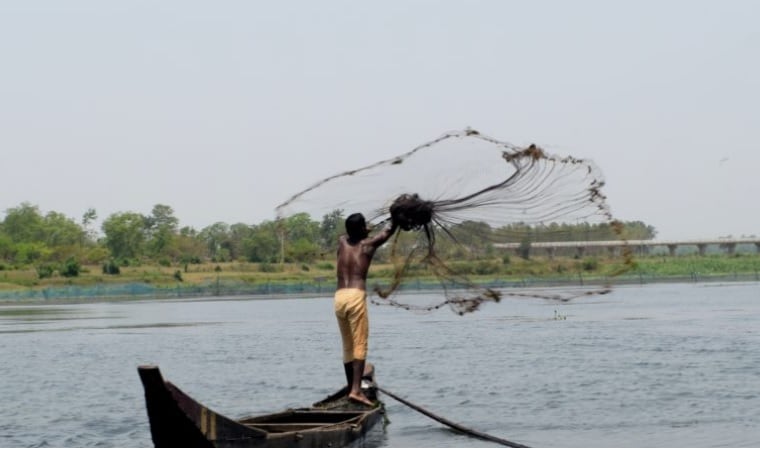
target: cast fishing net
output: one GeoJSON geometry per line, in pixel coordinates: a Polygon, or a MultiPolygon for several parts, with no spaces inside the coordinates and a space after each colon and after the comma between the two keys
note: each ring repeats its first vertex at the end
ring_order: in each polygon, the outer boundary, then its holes
{"type": "Polygon", "coordinates": [[[317,220],[337,211],[344,217],[355,212],[363,213],[369,224],[382,227],[393,213],[402,228],[383,249],[394,269],[385,282],[374,287],[373,302],[414,310],[432,310],[446,305],[459,314],[475,311],[483,302],[497,302],[504,296],[540,298],[563,301],[578,297],[609,292],[609,283],[605,281],[596,286],[563,285],[540,289],[513,287],[499,288],[489,287],[478,274],[478,267],[504,264],[504,254],[520,255],[527,260],[544,243],[548,259],[567,257],[581,261],[578,253],[582,246],[566,246],[554,251],[545,243],[575,241],[610,241],[610,246],[602,261],[606,268],[605,280],[628,269],[632,263],[621,223],[614,219],[601,190],[604,185],[602,174],[590,160],[550,155],[534,145],[522,148],[485,136],[472,129],[448,133],[396,157],[328,177],[299,192],[276,208],[279,220],[303,212],[317,220]],[[441,290],[440,301],[424,305],[401,302],[393,294],[413,276],[438,280],[441,290]]]}

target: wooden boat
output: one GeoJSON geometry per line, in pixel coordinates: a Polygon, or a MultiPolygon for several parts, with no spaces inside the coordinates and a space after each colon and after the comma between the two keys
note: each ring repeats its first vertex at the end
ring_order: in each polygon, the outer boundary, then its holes
{"type": "Polygon", "coordinates": [[[362,385],[364,392],[374,403],[373,408],[348,401],[346,387],[309,407],[290,409],[274,414],[249,417],[233,420],[215,412],[195,400],[165,379],[157,366],[139,366],[138,370],[145,392],[147,409],[153,442],[157,447],[343,447],[351,444],[361,438],[383,418],[384,407],[377,399],[377,388],[374,381],[374,368],[367,363],[362,385]]]}

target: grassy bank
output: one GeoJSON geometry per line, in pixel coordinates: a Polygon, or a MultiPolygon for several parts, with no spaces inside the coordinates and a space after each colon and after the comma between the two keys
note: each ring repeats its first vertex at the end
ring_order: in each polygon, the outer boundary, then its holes
{"type": "MultiPolygon", "coordinates": [[[[276,265],[233,262],[229,263],[193,264],[179,267],[151,265],[132,267],[123,267],[117,275],[104,274],[100,266],[84,266],[77,277],[64,277],[57,273],[41,279],[34,268],[0,271],[0,301],[11,302],[27,299],[44,301],[63,298],[87,299],[96,298],[183,297],[225,295],[285,295],[330,294],[334,288],[335,270],[333,262],[324,261],[316,264],[294,264],[276,265]]],[[[622,276],[608,277],[615,268],[603,259],[552,259],[534,258],[526,260],[517,257],[476,261],[453,262],[451,267],[477,281],[497,287],[510,286],[536,286],[544,284],[632,283],[682,281],[739,280],[760,280],[760,254],[740,254],[735,255],[681,256],[650,256],[638,258],[633,268],[622,276]]],[[[410,289],[436,288],[436,281],[424,267],[411,267],[406,287],[410,289]]],[[[376,264],[370,271],[370,283],[388,281],[394,274],[390,264],[376,264]]]]}

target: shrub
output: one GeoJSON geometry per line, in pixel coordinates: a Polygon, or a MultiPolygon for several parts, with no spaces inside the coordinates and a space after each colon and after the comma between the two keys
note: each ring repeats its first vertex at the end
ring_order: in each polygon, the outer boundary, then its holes
{"type": "Polygon", "coordinates": [[[110,260],[102,264],[102,270],[103,274],[112,275],[116,275],[120,274],[120,268],[118,264],[113,260],[110,260]]]}
{"type": "Polygon", "coordinates": [[[500,268],[497,262],[491,261],[478,261],[475,266],[474,270],[475,274],[480,275],[487,275],[494,274],[498,273],[500,268]]]}
{"type": "Polygon", "coordinates": [[[180,270],[176,270],[173,276],[174,279],[180,282],[182,282],[183,281],[182,274],[180,270]]]}
{"type": "Polygon", "coordinates": [[[53,276],[55,270],[53,266],[50,264],[41,264],[36,267],[37,274],[39,279],[49,278],[53,276]]]}
{"type": "Polygon", "coordinates": [[[135,259],[123,258],[119,261],[119,265],[123,267],[139,267],[141,264],[140,259],[135,259]]]}
{"type": "MultiPolygon", "coordinates": [[[[464,261],[454,261],[449,264],[450,268],[454,271],[459,274],[466,275],[471,275],[473,272],[473,267],[472,263],[464,261]]],[[[419,266],[412,264],[407,271],[409,273],[416,274],[414,269],[419,269],[419,266]]]]}
{"type": "Polygon", "coordinates": [[[200,264],[201,262],[201,258],[197,256],[191,255],[185,255],[180,258],[180,262],[185,265],[190,264],[200,264]]]}
{"type": "Polygon", "coordinates": [[[81,257],[84,264],[95,264],[100,263],[106,260],[110,257],[109,251],[104,247],[97,247],[91,248],[84,251],[81,257]]]}
{"type": "Polygon", "coordinates": [[[526,260],[530,260],[531,246],[531,241],[527,239],[525,239],[521,241],[517,251],[520,257],[526,260]]]}
{"type": "Polygon", "coordinates": [[[597,270],[599,266],[599,261],[595,258],[587,258],[589,259],[585,259],[582,263],[582,266],[583,270],[588,271],[593,271],[597,270]]]}
{"type": "Polygon", "coordinates": [[[171,265],[171,261],[167,258],[163,257],[158,260],[158,264],[163,267],[170,267],[171,265]]]}
{"type": "Polygon", "coordinates": [[[60,269],[60,274],[65,277],[69,278],[72,277],[77,277],[80,273],[81,267],[78,261],[74,257],[69,257],[62,265],[60,269]]]}
{"type": "Polygon", "coordinates": [[[335,266],[331,263],[327,262],[323,262],[316,265],[317,269],[322,270],[334,270],[335,268],[335,266]]]}
{"type": "Polygon", "coordinates": [[[259,264],[259,272],[270,273],[278,272],[279,271],[276,265],[271,263],[265,262],[263,262],[259,264]]]}
{"type": "Polygon", "coordinates": [[[511,259],[509,254],[504,254],[502,258],[502,264],[504,265],[508,265],[511,263],[511,259]]]}

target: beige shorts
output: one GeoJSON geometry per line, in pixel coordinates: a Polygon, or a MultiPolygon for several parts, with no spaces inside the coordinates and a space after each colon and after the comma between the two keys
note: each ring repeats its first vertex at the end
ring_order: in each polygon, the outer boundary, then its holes
{"type": "Polygon", "coordinates": [[[347,363],[355,359],[366,360],[368,344],[368,338],[369,324],[366,301],[367,295],[365,291],[361,289],[351,288],[344,288],[336,291],[334,299],[334,307],[342,339],[343,349],[343,362],[347,363]]]}

